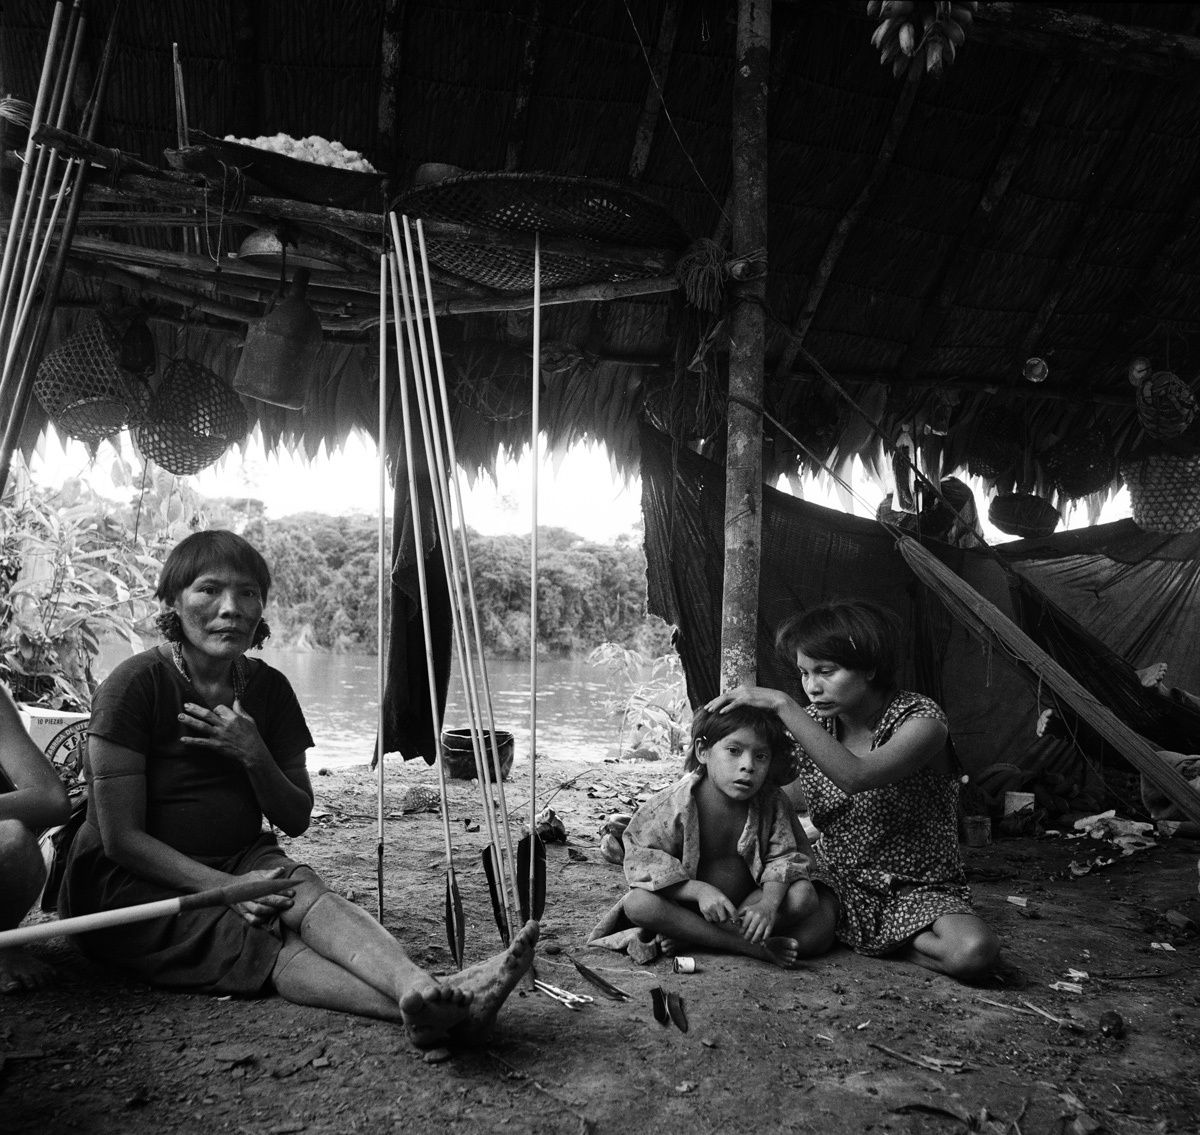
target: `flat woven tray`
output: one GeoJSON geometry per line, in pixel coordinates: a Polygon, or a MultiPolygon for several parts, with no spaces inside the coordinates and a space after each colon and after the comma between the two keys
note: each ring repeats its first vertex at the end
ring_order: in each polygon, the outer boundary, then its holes
{"type": "Polygon", "coordinates": [[[343,169],[301,160],[256,147],[227,141],[193,129],[190,136],[192,141],[210,152],[219,160],[234,167],[275,194],[310,203],[340,208],[377,211],[382,208],[384,175],[343,169]]]}
{"type": "MultiPolygon", "coordinates": [[[[681,250],[688,244],[688,236],[662,204],[636,191],[604,181],[534,173],[474,173],[411,189],[394,199],[392,209],[414,218],[458,224],[501,232],[564,238],[628,247],[681,250]]],[[[533,289],[533,250],[498,246],[483,239],[426,235],[429,261],[446,271],[496,290],[516,292],[533,289]]],[[[608,260],[600,246],[595,253],[542,250],[542,285],[551,288],[594,282],[631,280],[657,274],[657,269],[608,260]]]]}

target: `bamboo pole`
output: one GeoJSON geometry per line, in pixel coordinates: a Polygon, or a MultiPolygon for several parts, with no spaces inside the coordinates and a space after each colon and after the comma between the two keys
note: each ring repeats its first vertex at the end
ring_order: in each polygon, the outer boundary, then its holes
{"type": "MultiPolygon", "coordinates": [[[[13,365],[50,247],[52,233],[70,186],[72,167],[69,161],[64,168],[53,205],[50,205],[51,189],[58,162],[58,154],[44,147],[39,147],[36,168],[30,186],[30,199],[37,198],[37,213],[25,210],[16,245],[16,258],[24,260],[24,270],[19,287],[9,288],[0,317],[0,343],[6,343],[5,372],[13,365]],[[48,206],[51,218],[45,221],[48,206]]],[[[60,128],[64,126],[87,23],[78,0],[72,9],[63,41],[63,52],[68,61],[58,70],[46,117],[54,119],[60,128]]]]}
{"type": "MultiPolygon", "coordinates": [[[[7,481],[18,436],[23,426],[33,388],[34,379],[48,335],[83,198],[82,188],[86,173],[86,166],[80,161],[77,165],[75,184],[35,326],[19,376],[12,382],[15,369],[0,389],[0,407],[9,406],[9,413],[0,443],[0,495],[2,495],[7,481]]],[[[115,51],[116,33],[123,3],[118,0],[112,14],[92,95],[85,112],[84,136],[90,139],[97,126],[115,51]]]]}
{"type": "Polygon", "coordinates": [[[55,7],[37,93],[35,99],[21,171],[12,211],[9,217],[3,257],[0,261],[0,302],[6,303],[15,265],[18,238],[21,228],[26,202],[30,194],[30,185],[36,165],[36,148],[35,135],[47,109],[47,104],[51,94],[52,72],[57,53],[56,48],[65,11],[64,3],[60,0],[55,7]]]}
{"type": "MultiPolygon", "coordinates": [[[[724,580],[720,666],[722,689],[755,679],[757,668],[757,626],[761,537],[762,415],[750,407],[762,405],[764,384],[766,271],[751,280],[735,282],[729,367],[729,403],[726,471],[724,580]]],[[[733,254],[744,255],[767,247],[767,115],[770,56],[771,0],[739,0],[732,122],[734,183],[733,254]]]]}

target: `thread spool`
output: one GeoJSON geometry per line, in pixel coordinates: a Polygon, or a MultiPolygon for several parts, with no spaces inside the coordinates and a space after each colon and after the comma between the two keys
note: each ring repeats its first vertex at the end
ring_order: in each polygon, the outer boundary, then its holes
{"type": "Polygon", "coordinates": [[[696,972],[696,963],[694,957],[684,956],[676,956],[673,962],[673,971],[677,974],[691,974],[696,972]]]}

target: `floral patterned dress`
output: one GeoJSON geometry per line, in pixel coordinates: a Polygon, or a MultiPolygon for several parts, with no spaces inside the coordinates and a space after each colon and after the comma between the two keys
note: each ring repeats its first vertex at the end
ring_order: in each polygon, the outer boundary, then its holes
{"type": "MultiPolygon", "coordinates": [[[[859,953],[878,956],[895,951],[946,913],[973,913],[958,844],[958,777],[926,767],[894,783],[849,795],[841,790],[801,751],[799,780],[808,801],[811,821],[822,833],[814,848],[816,864],[812,877],[833,889],[841,902],[836,936],[859,953]]],[[[946,715],[931,699],[910,691],[900,691],[893,696],[874,731],[872,750],[886,743],[904,722],[926,717],[946,723],[946,715]]],[[[822,719],[808,706],[809,714],[837,738],[837,719],[822,719]]]]}

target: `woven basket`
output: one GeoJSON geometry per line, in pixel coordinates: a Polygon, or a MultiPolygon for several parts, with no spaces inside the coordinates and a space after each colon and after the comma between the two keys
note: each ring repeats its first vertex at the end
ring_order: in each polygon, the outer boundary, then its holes
{"type": "Polygon", "coordinates": [[[150,389],[143,376],[126,371],[119,365],[120,342],[107,322],[98,317],[87,324],[42,360],[34,382],[34,391],[45,412],[63,432],[93,445],[128,426],[135,426],[145,420],[150,401],[150,389]]]}
{"type": "Polygon", "coordinates": [[[1130,491],[1132,518],[1141,530],[1178,535],[1200,530],[1200,453],[1188,455],[1160,453],[1124,462],[1120,471],[1130,491]]]}
{"type": "Polygon", "coordinates": [[[1094,428],[1063,439],[1046,449],[1040,457],[1049,479],[1066,499],[1075,500],[1100,491],[1110,485],[1117,473],[1117,463],[1111,438],[1105,430],[1094,428]]]}
{"type": "Polygon", "coordinates": [[[1006,473],[1014,471],[1022,456],[1021,444],[1023,425],[1020,415],[1010,410],[990,406],[978,417],[965,449],[966,464],[970,474],[994,481],[1006,473]]]}
{"type": "Polygon", "coordinates": [[[995,496],[989,506],[988,516],[991,523],[1002,532],[1022,538],[1038,538],[1048,536],[1054,532],[1061,519],[1059,512],[1045,499],[1029,493],[1012,493],[995,496]]]}
{"type": "MultiPolygon", "coordinates": [[[[626,281],[661,274],[665,269],[614,258],[600,244],[680,250],[688,237],[662,205],[641,193],[605,181],[538,173],[471,173],[410,189],[394,201],[392,208],[411,217],[469,226],[481,230],[565,238],[598,243],[594,253],[583,246],[571,251],[542,249],[541,285],[551,288],[603,281],[626,281]]],[[[429,261],[445,271],[502,292],[523,292],[533,288],[533,248],[499,247],[484,233],[460,233],[451,237],[425,234],[429,261]]]]}
{"type": "Polygon", "coordinates": [[[1147,435],[1157,439],[1167,439],[1177,437],[1186,432],[1196,415],[1197,406],[1195,397],[1186,383],[1171,371],[1160,371],[1153,374],[1139,385],[1136,396],[1136,403],[1139,419],[1147,435]]]}
{"type": "Polygon", "coordinates": [[[146,423],[134,433],[141,454],[169,472],[183,476],[194,474],[214,462],[248,431],[246,411],[236,393],[211,370],[192,360],[178,359],[165,366],[161,383],[154,397],[146,423]]]}

